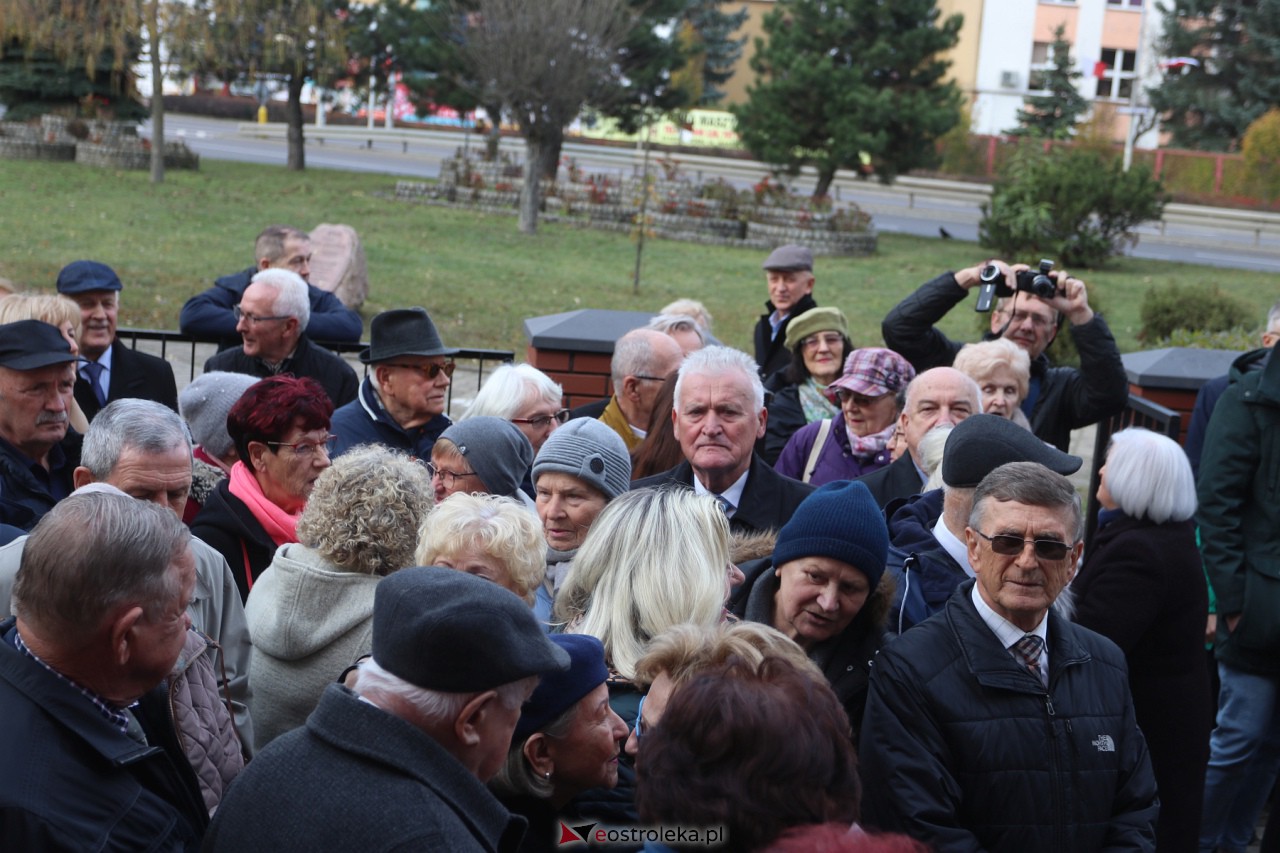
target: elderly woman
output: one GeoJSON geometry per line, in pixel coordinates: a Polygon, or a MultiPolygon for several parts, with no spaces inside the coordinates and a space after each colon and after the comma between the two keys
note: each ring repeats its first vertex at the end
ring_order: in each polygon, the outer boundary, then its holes
{"type": "MultiPolygon", "coordinates": [[[[611,707],[631,726],[637,714],[641,695],[635,684],[636,666],[650,640],[673,625],[686,623],[709,628],[725,619],[724,605],[733,582],[741,577],[729,561],[729,529],[727,520],[714,498],[683,489],[648,489],[629,492],[608,505],[595,522],[555,603],[555,617],[567,633],[592,635],[602,640],[611,675],[609,685],[611,707]]],[[[585,813],[634,821],[630,768],[624,768],[622,780],[614,792],[592,791],[581,796],[585,813]]]]}
{"type": "Polygon", "coordinates": [[[1030,430],[1029,422],[1020,407],[1028,395],[1030,375],[1030,357],[1023,348],[1004,338],[965,345],[956,356],[952,366],[976,380],[981,390],[983,413],[1000,415],[1030,430]]]}
{"type": "Polygon", "coordinates": [[[438,438],[432,448],[428,469],[431,473],[436,503],[455,493],[475,493],[492,494],[519,499],[533,509],[533,502],[519,487],[529,472],[534,457],[530,442],[517,426],[504,419],[490,416],[478,416],[450,425],[438,438]]]}
{"type": "Polygon", "coordinates": [[[760,852],[789,828],[837,821],[849,828],[859,817],[860,785],[848,721],[831,689],[803,668],[776,656],[757,666],[739,659],[699,674],[673,694],[660,723],[646,734],[638,762],[637,806],[645,824],[726,828],[725,850],[760,852]]]}
{"type": "Polygon", "coordinates": [[[766,434],[758,449],[767,462],[773,465],[794,433],[808,424],[837,416],[840,410],[827,393],[827,386],[841,375],[841,368],[854,348],[849,337],[845,315],[838,308],[813,308],[793,318],[786,329],[785,347],[793,353],[789,368],[766,379],[766,387],[773,395],[769,403],[766,434]]]}
{"type": "Polygon", "coordinates": [[[254,383],[232,407],[227,418],[227,427],[239,459],[232,467],[228,479],[217,484],[191,526],[192,534],[216,549],[227,559],[243,600],[247,598],[256,578],[268,567],[278,546],[298,541],[296,530],[298,519],[319,476],[329,467],[329,428],[333,405],[323,387],[312,379],[280,374],[254,383]]]}
{"type": "Polygon", "coordinates": [[[318,702],[323,689],[350,663],[370,650],[375,585],[384,577],[413,563],[420,523],[432,506],[430,479],[424,469],[407,456],[376,445],[365,445],[343,455],[320,476],[297,524],[298,542],[282,545],[251,591],[245,609],[253,649],[250,669],[251,709],[258,749],[279,735],[302,724],[318,702]]]}
{"type": "Polygon", "coordinates": [[[512,592],[532,606],[545,574],[545,556],[546,542],[537,519],[517,500],[493,495],[458,493],[448,497],[423,519],[415,558],[416,564],[441,566],[480,576],[512,592]]]}
{"type": "MultiPolygon", "coordinates": [[[[82,315],[79,307],[73,300],[61,295],[26,293],[17,293],[0,297],[0,325],[25,320],[37,320],[54,326],[69,343],[72,355],[78,355],[79,348],[77,343],[82,321],[82,315]]],[[[82,435],[87,430],[88,420],[81,407],[73,397],[68,406],[68,419],[71,427],[82,435]]]]}
{"type": "Polygon", "coordinates": [[[592,788],[612,789],[618,782],[620,740],[627,735],[626,725],[610,706],[603,646],[598,639],[584,635],[554,635],[549,639],[568,653],[572,663],[567,671],[545,675],[524,705],[513,733],[506,763],[489,785],[512,813],[524,816],[529,822],[520,851],[551,851],[559,845],[561,813],[575,795],[592,788]]]}
{"type": "Polygon", "coordinates": [[[772,559],[742,566],[747,579],[735,594],[731,608],[738,617],[772,626],[796,642],[824,674],[848,714],[856,742],[869,686],[871,662],[884,640],[884,624],[893,595],[891,580],[882,584],[888,549],[888,531],[882,514],[866,485],[855,480],[826,484],[808,496],[779,532],[772,559]]]}
{"type": "Polygon", "coordinates": [[[529,364],[506,364],[495,369],[486,380],[465,415],[459,418],[458,423],[477,416],[491,416],[511,421],[526,435],[536,455],[553,431],[569,419],[569,410],[563,406],[563,388],[546,374],[529,364]]]}
{"type": "Polygon", "coordinates": [[[532,469],[536,493],[536,508],[547,544],[545,580],[536,593],[535,615],[545,623],[550,622],[554,598],[568,575],[576,555],[594,521],[608,503],[630,489],[631,464],[625,444],[615,431],[597,420],[584,418],[572,420],[550,437],[539,452],[532,469]]]}
{"type": "Polygon", "coordinates": [[[1116,433],[1112,438],[1098,487],[1099,527],[1074,584],[1077,622],[1110,638],[1126,653],[1137,721],[1147,741],[1162,802],[1156,831],[1158,850],[1195,850],[1199,833],[1211,714],[1210,688],[1203,644],[1208,601],[1193,519],[1196,508],[1196,489],[1188,460],[1177,442],[1157,433],[1133,427],[1116,433]]]}
{"type": "Polygon", "coordinates": [[[776,470],[785,475],[815,485],[858,478],[891,464],[891,452],[888,445],[900,413],[898,394],[915,376],[914,368],[900,355],[890,349],[869,347],[856,350],[846,360],[841,375],[832,381],[829,388],[840,399],[841,415],[806,425],[791,436],[775,465],[776,470]]]}
{"type": "Polygon", "coordinates": [[[184,521],[190,525],[218,483],[226,478],[238,458],[235,447],[227,430],[227,416],[232,406],[258,378],[246,374],[213,371],[196,378],[178,394],[179,411],[190,431],[193,444],[193,471],[192,486],[184,514],[184,521]]]}

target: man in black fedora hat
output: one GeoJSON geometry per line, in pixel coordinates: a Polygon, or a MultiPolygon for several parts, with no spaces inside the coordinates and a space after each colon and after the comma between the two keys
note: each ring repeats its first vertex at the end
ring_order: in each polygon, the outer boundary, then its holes
{"type": "Polygon", "coordinates": [[[361,385],[357,399],[335,410],[330,429],[336,437],[332,446],[332,455],[336,457],[352,447],[363,444],[380,444],[405,452],[418,459],[429,460],[436,440],[452,421],[444,414],[454,363],[450,357],[459,351],[444,345],[434,324],[424,308],[391,309],[375,316],[371,323],[371,344],[358,358],[372,368],[361,385]]]}

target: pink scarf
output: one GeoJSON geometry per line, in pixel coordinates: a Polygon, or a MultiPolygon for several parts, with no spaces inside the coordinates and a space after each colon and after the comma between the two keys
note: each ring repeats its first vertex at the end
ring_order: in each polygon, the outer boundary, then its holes
{"type": "Polygon", "coordinates": [[[299,516],[287,513],[266,498],[260,486],[243,461],[237,461],[231,468],[228,490],[245,504],[277,546],[297,542],[296,527],[299,516]]]}

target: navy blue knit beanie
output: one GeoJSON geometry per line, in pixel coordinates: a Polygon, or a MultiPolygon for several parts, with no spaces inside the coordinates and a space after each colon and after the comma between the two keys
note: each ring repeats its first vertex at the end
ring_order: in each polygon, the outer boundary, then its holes
{"type": "Polygon", "coordinates": [[[867,487],[859,481],[836,481],[824,485],[805,498],[789,520],[779,531],[772,562],[776,568],[796,559],[814,556],[828,557],[850,564],[866,575],[871,589],[876,588],[884,571],[889,544],[888,532],[883,515],[867,487]]]}

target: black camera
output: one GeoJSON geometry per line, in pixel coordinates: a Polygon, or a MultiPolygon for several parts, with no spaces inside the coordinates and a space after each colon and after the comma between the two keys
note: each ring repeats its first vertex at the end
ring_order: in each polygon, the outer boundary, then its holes
{"type": "Polygon", "coordinates": [[[1055,262],[1047,259],[1041,259],[1038,270],[1021,270],[1016,273],[1014,287],[1010,287],[1007,278],[996,264],[989,264],[982,268],[979,274],[981,282],[977,303],[975,307],[975,312],[987,312],[991,310],[997,297],[1010,297],[1017,291],[1025,292],[1044,300],[1048,300],[1061,293],[1052,270],[1055,262]]]}

